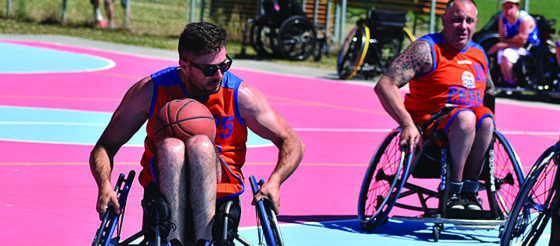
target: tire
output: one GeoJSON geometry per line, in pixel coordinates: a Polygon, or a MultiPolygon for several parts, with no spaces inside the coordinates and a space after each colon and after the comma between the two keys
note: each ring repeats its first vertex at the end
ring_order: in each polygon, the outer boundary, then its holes
{"type": "Polygon", "coordinates": [[[492,165],[490,169],[493,175],[488,175],[489,177],[493,177],[493,180],[487,179],[486,184],[486,188],[491,209],[495,214],[495,218],[505,218],[509,214],[521,187],[525,180],[525,176],[518,157],[508,140],[498,131],[494,131],[494,135],[493,148],[488,151],[487,162],[492,165]]]}
{"type": "Polygon", "coordinates": [[[402,188],[404,183],[403,176],[408,171],[403,171],[407,160],[404,153],[400,149],[398,144],[400,135],[400,129],[396,129],[390,133],[380,146],[370,163],[362,184],[359,196],[358,212],[358,216],[362,226],[366,231],[372,231],[386,220],[390,211],[395,203],[399,193],[402,188]]]}
{"type": "Polygon", "coordinates": [[[534,245],[539,238],[550,218],[550,213],[558,204],[555,187],[557,182],[556,177],[558,169],[557,168],[560,161],[560,142],[545,151],[539,158],[531,170],[516,199],[509,217],[506,222],[504,232],[501,237],[501,246],[512,245],[534,245]]]}
{"type": "Polygon", "coordinates": [[[305,60],[314,54],[317,43],[317,34],[313,23],[305,16],[296,15],[288,18],[281,24],[279,31],[278,47],[278,52],[282,57],[286,59],[300,61],[305,60]]]}
{"type": "Polygon", "coordinates": [[[271,25],[265,18],[259,18],[254,24],[251,28],[250,34],[251,38],[251,44],[257,53],[257,56],[264,58],[270,58],[275,56],[277,47],[278,37],[277,32],[278,30],[271,25]]]}
{"type": "Polygon", "coordinates": [[[340,79],[347,80],[351,79],[357,73],[361,66],[363,62],[367,52],[369,48],[369,42],[370,38],[369,29],[365,24],[363,25],[354,27],[349,33],[346,38],[340,50],[337,62],[337,71],[340,79]]]}

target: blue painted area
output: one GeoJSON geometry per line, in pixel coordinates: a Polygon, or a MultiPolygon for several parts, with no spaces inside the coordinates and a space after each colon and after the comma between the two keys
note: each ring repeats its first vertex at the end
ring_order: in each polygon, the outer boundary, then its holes
{"type": "Polygon", "coordinates": [[[0,73],[40,73],[63,72],[80,72],[107,69],[112,67],[116,64],[113,61],[102,58],[89,55],[54,50],[0,42],[0,73]]]}
{"type": "MultiPolygon", "coordinates": [[[[0,140],[22,141],[31,142],[52,143],[79,144],[94,145],[110,120],[112,113],[93,112],[85,111],[37,108],[0,106],[0,140]]],[[[273,145],[269,141],[262,138],[251,132],[248,137],[248,147],[273,145]]],[[[145,125],[138,132],[126,145],[129,146],[143,146],[143,142],[146,136],[145,125]]]]}
{"type": "MultiPolygon", "coordinates": [[[[282,224],[280,225],[285,245],[296,246],[307,246],[311,245],[334,246],[346,245],[350,246],[363,245],[390,245],[394,246],[415,245],[424,245],[428,246],[441,245],[499,245],[499,231],[497,228],[493,230],[483,230],[461,229],[451,225],[445,224],[444,229],[437,243],[434,242],[432,235],[432,224],[415,222],[407,222],[391,220],[386,224],[378,228],[373,232],[366,232],[362,229],[358,220],[343,220],[345,221],[323,222],[318,222],[302,224],[282,224]]],[[[239,234],[253,245],[258,245],[258,233],[255,227],[249,228],[240,228],[239,234]]],[[[542,246],[548,245],[549,233],[550,229],[546,228],[537,245],[542,246]]]]}

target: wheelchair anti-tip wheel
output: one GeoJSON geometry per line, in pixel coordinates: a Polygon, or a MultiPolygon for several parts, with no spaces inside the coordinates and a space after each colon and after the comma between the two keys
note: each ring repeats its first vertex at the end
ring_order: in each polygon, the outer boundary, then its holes
{"type": "MultiPolygon", "coordinates": [[[[260,224],[259,231],[259,245],[264,245],[261,241],[261,233],[260,228],[261,226],[267,246],[284,246],[284,244],[280,229],[276,215],[270,203],[266,200],[260,200],[256,206],[257,213],[260,224]]],[[[264,182],[262,179],[258,184],[254,176],[250,176],[249,179],[252,189],[254,195],[259,191],[260,187],[264,182]]]]}
{"type": "Polygon", "coordinates": [[[539,158],[531,170],[516,199],[501,236],[501,246],[514,245],[535,245],[550,219],[551,213],[558,205],[558,196],[556,191],[557,185],[557,173],[560,162],[560,142],[545,151],[539,158]]]}
{"type": "Polygon", "coordinates": [[[369,48],[369,44],[370,36],[369,29],[364,23],[363,25],[354,27],[349,33],[346,38],[339,53],[337,64],[337,71],[340,79],[346,80],[350,79],[357,73],[361,66],[363,62],[367,52],[369,48]]]}
{"type": "Polygon", "coordinates": [[[286,59],[302,61],[306,59],[314,53],[317,42],[317,34],[313,23],[305,16],[296,15],[288,18],[284,21],[280,27],[279,32],[278,46],[277,46],[279,54],[286,59]]]}
{"type": "Polygon", "coordinates": [[[394,129],[386,138],[380,146],[370,163],[362,184],[359,197],[358,212],[358,216],[363,229],[369,231],[373,230],[386,221],[389,213],[395,203],[399,193],[405,181],[407,181],[402,178],[408,176],[407,172],[404,168],[409,168],[412,157],[399,147],[400,129],[394,129]]]}

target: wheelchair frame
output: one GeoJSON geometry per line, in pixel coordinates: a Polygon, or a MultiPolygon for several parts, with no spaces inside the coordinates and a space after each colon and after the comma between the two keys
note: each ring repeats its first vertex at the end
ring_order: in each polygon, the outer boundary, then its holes
{"type": "Polygon", "coordinates": [[[368,18],[358,20],[355,27],[347,35],[339,53],[337,63],[337,71],[340,79],[347,80],[352,78],[357,74],[361,74],[367,79],[374,77],[385,72],[394,59],[400,54],[402,50],[412,43],[415,39],[411,32],[406,26],[405,13],[382,10],[375,10],[368,13],[368,18]]]}
{"type": "MultiPolygon", "coordinates": [[[[316,62],[321,59],[318,52],[326,41],[326,37],[318,38],[316,27],[301,9],[298,5],[299,10],[288,16],[282,12],[274,13],[268,12],[254,19],[249,19],[245,24],[241,53],[245,55],[246,51],[245,45],[250,44],[256,52],[258,57],[263,57],[272,58],[276,57],[298,61],[305,60],[314,54],[316,62]],[[249,30],[249,37],[246,36],[249,30]]],[[[280,11],[291,11],[289,10],[282,10],[280,7],[280,11]]]]}
{"type": "MultiPolygon", "coordinates": [[[[454,224],[458,227],[479,228],[495,227],[504,223],[511,206],[512,200],[504,199],[507,195],[514,197],[524,180],[524,175],[517,155],[505,137],[497,131],[493,132],[494,137],[486,156],[486,164],[481,175],[485,180],[478,190],[487,192],[489,210],[475,211],[466,215],[476,216],[477,220],[463,217],[447,212],[446,203],[448,195],[447,182],[450,177],[448,169],[448,154],[446,148],[441,148],[441,155],[439,159],[426,153],[427,149],[438,140],[437,134],[433,134],[419,151],[399,148],[398,141],[401,129],[396,127],[383,141],[371,161],[361,187],[358,206],[358,217],[364,230],[371,231],[388,221],[389,214],[394,206],[424,213],[421,217],[394,216],[393,218],[398,220],[421,221],[427,223],[434,223],[432,234],[434,241],[438,242],[444,224],[454,224]],[[428,161],[440,161],[440,183],[436,191],[415,185],[407,182],[411,175],[415,177],[414,172],[419,163],[428,161]],[[398,199],[417,194],[420,205],[412,205],[398,202],[398,199]],[[432,198],[439,198],[437,208],[430,208],[427,201],[432,198]],[[499,166],[504,159],[513,166],[509,169],[499,166]],[[403,192],[403,188],[408,190],[403,192]],[[395,153],[394,155],[386,153],[395,153]]],[[[442,145],[447,145],[446,141],[442,139],[442,145]]],[[[434,178],[432,177],[418,177],[422,178],[434,178]]]]}
{"type": "MultiPolygon", "coordinates": [[[[560,205],[559,201],[560,197],[558,193],[560,186],[558,178],[560,178],[558,166],[560,163],[560,141],[544,151],[533,166],[527,177],[526,181],[517,196],[510,215],[501,233],[501,246],[514,245],[535,245],[539,239],[548,223],[553,216],[560,220],[558,213],[560,205]]],[[[554,244],[559,245],[559,235],[551,235],[552,237],[556,236],[554,244]]]]}
{"type": "MultiPolygon", "coordinates": [[[[139,232],[120,242],[122,225],[124,218],[127,198],[135,175],[135,171],[131,170],[126,178],[123,172],[120,174],[115,186],[115,190],[121,207],[120,214],[116,214],[114,210],[109,208],[103,217],[100,227],[96,232],[92,246],[108,246],[112,245],[121,246],[139,246],[148,245],[148,238],[145,236],[152,231],[155,235],[155,245],[160,246],[163,240],[161,233],[163,229],[160,224],[153,226],[143,226],[143,229],[139,232]],[[134,243],[140,237],[144,237],[140,243],[134,243]],[[116,229],[117,231],[116,236],[113,236],[116,229]]],[[[255,210],[258,216],[258,221],[259,241],[259,245],[276,246],[284,246],[284,243],[276,215],[270,203],[266,200],[262,200],[257,203],[255,210]],[[265,243],[261,237],[261,226],[263,232],[265,243]]],[[[228,235],[228,220],[224,220],[222,231],[222,235],[224,239],[231,236],[245,246],[252,246],[249,242],[243,238],[235,231],[234,235],[228,235]]],[[[253,175],[249,178],[254,196],[257,193],[264,182],[262,179],[258,183],[253,175]]],[[[232,201],[228,201],[226,206],[231,206],[232,201]]]]}

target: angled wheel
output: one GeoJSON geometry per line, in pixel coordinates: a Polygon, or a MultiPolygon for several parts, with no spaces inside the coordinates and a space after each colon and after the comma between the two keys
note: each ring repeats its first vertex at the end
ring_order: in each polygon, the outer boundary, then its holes
{"type": "Polygon", "coordinates": [[[350,79],[357,73],[361,66],[363,62],[367,52],[369,48],[370,39],[369,28],[365,25],[357,26],[351,30],[347,36],[340,50],[337,62],[337,71],[340,79],[346,80],[350,79]]]}
{"type": "Polygon", "coordinates": [[[410,157],[407,158],[405,151],[401,151],[398,143],[400,136],[400,129],[395,129],[390,133],[379,147],[376,153],[370,163],[363,181],[359,197],[358,210],[358,216],[362,226],[366,230],[370,231],[376,228],[387,219],[389,213],[395,203],[399,193],[404,183],[403,177],[407,176],[405,166],[409,166],[411,163],[405,163],[410,157]]]}
{"type": "Polygon", "coordinates": [[[113,235],[118,226],[119,220],[122,222],[126,205],[127,198],[135,175],[135,171],[131,170],[125,180],[125,176],[122,172],[119,177],[114,190],[117,195],[119,202],[121,207],[120,214],[115,213],[115,211],[111,208],[108,209],[104,215],[100,226],[96,233],[93,241],[92,246],[106,246],[113,245],[117,244],[120,236],[120,230],[117,231],[117,236],[113,238],[113,235]]]}
{"type": "Polygon", "coordinates": [[[252,26],[250,30],[250,37],[251,44],[257,53],[258,57],[274,57],[277,47],[278,37],[277,31],[278,32],[277,28],[272,27],[272,23],[264,16],[258,18],[252,26]]]}
{"type": "Polygon", "coordinates": [[[489,175],[489,178],[486,183],[489,201],[492,211],[501,212],[496,214],[496,217],[501,217],[505,218],[509,214],[518,193],[525,179],[525,176],[518,157],[508,140],[498,131],[494,131],[494,143],[487,156],[487,162],[491,164],[494,175],[489,175]],[[493,195],[495,199],[492,198],[493,195]]]}
{"type": "Polygon", "coordinates": [[[299,15],[288,17],[281,25],[279,30],[278,51],[280,55],[286,59],[302,61],[306,59],[314,53],[317,42],[317,34],[314,25],[307,17],[299,15]]]}
{"type": "Polygon", "coordinates": [[[506,223],[504,231],[501,237],[501,245],[534,245],[538,240],[550,218],[550,213],[554,207],[558,206],[558,198],[556,194],[557,178],[557,168],[560,161],[560,142],[549,148],[541,155],[531,170],[516,199],[513,207],[506,223]]]}
{"type": "MultiPolygon", "coordinates": [[[[276,215],[270,203],[266,200],[260,200],[256,206],[256,210],[260,224],[259,231],[259,245],[264,245],[261,241],[260,228],[262,228],[263,235],[267,246],[283,246],[284,244],[283,240],[276,215]]],[[[254,176],[250,176],[249,180],[252,188],[253,194],[256,194],[264,181],[257,182],[254,176]]]]}

